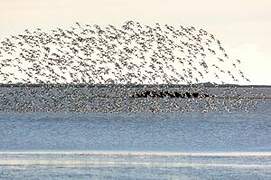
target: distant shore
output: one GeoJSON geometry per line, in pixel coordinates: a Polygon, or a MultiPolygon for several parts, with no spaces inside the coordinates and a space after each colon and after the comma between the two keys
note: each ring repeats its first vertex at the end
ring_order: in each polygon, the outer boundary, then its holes
{"type": "Polygon", "coordinates": [[[217,85],[209,84],[185,85],[133,85],[111,84],[107,85],[99,84],[0,84],[0,112],[33,112],[54,111],[99,112],[161,112],[192,111],[218,111],[227,109],[238,110],[254,107],[254,101],[265,100],[271,99],[271,86],[248,85],[244,86],[238,85],[217,85]]]}

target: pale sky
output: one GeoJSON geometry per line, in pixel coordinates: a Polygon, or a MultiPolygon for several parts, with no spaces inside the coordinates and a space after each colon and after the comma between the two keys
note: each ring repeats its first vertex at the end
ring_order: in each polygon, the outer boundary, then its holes
{"type": "Polygon", "coordinates": [[[271,54],[269,42],[271,44],[271,0],[196,0],[99,0],[0,0],[0,39],[8,35],[19,33],[28,28],[35,28],[52,29],[58,27],[69,27],[77,21],[84,24],[110,24],[119,25],[128,20],[134,20],[148,24],[153,24],[156,22],[177,25],[192,25],[198,28],[203,28],[216,35],[222,42],[228,52],[231,56],[242,60],[242,68],[247,75],[251,80],[253,84],[266,84],[271,85],[271,54]]]}

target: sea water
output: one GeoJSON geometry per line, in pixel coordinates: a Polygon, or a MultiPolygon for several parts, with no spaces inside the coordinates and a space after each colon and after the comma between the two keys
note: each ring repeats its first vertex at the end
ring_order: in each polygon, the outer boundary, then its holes
{"type": "Polygon", "coordinates": [[[258,104],[257,110],[247,112],[240,111],[230,112],[215,112],[197,113],[193,112],[181,113],[75,113],[68,112],[50,113],[17,113],[6,112],[0,113],[0,179],[69,179],[204,179],[271,179],[271,102],[267,100],[258,104]]]}

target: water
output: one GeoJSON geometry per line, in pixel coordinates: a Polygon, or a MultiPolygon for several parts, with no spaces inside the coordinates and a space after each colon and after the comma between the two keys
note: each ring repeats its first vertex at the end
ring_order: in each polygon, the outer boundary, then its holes
{"type": "Polygon", "coordinates": [[[81,113],[0,113],[0,179],[121,179],[271,179],[271,103],[268,101],[263,104],[259,104],[257,110],[252,112],[238,112],[228,113],[224,112],[192,113],[159,113],[155,114],[145,113],[89,113],[85,114],[81,113]]]}

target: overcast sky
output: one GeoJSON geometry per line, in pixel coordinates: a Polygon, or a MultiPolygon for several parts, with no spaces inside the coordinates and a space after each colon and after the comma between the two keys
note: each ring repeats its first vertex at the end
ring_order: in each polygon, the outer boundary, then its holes
{"type": "Polygon", "coordinates": [[[21,33],[24,29],[38,27],[46,29],[52,29],[59,26],[63,27],[70,26],[76,21],[87,24],[113,24],[118,25],[127,20],[135,20],[144,23],[148,23],[152,24],[156,22],[178,25],[192,25],[199,28],[203,28],[216,35],[222,42],[231,56],[241,59],[244,71],[254,84],[267,84],[271,85],[271,49],[269,44],[271,41],[271,0],[180,0],[0,0],[0,39],[10,34],[21,33]]]}

